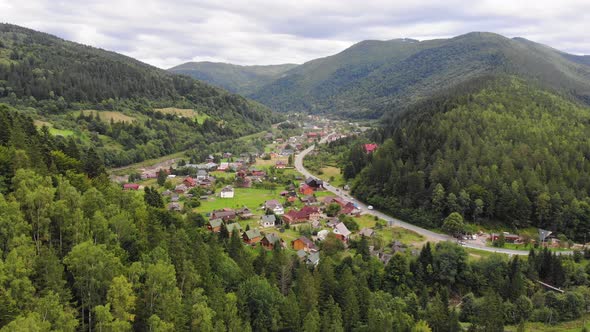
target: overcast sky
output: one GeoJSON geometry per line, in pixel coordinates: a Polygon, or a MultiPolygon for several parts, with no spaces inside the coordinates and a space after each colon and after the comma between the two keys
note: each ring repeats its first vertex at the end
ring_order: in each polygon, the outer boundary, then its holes
{"type": "Polygon", "coordinates": [[[407,1],[385,0],[207,0],[85,0],[0,0],[0,21],[20,25],[50,33],[66,39],[122,53],[159,67],[166,68],[188,61],[216,61],[244,64],[302,63],[315,58],[334,54],[359,41],[367,39],[384,40],[405,37],[419,39],[446,38],[473,31],[487,31],[499,33],[509,37],[521,36],[574,54],[590,54],[590,0],[485,0],[407,1]]]}

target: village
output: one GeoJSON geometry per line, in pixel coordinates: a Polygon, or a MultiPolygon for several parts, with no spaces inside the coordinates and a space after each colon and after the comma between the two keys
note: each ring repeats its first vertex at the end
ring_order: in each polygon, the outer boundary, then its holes
{"type": "MultiPolygon", "coordinates": [[[[354,242],[364,238],[371,253],[386,264],[396,251],[407,251],[417,253],[425,239],[419,235],[403,229],[387,227],[384,221],[367,214],[353,202],[334,195],[324,189],[324,181],[314,177],[303,177],[292,165],[296,154],[320,140],[337,140],[352,132],[350,128],[344,131],[341,123],[310,117],[313,126],[303,126],[303,131],[300,135],[284,137],[275,129],[261,135],[267,144],[263,153],[242,153],[235,155],[229,152],[221,152],[216,155],[209,155],[198,163],[188,163],[181,159],[140,169],[140,177],[122,185],[124,190],[137,191],[150,186],[158,188],[167,210],[180,213],[193,212],[202,214],[207,220],[203,228],[220,236],[239,236],[245,245],[253,247],[261,246],[269,250],[280,249],[294,251],[301,260],[311,265],[318,265],[322,243],[326,243],[343,251],[354,248],[354,242]],[[346,132],[346,134],[334,134],[337,127],[339,133],[346,132]]],[[[368,148],[370,153],[375,149],[375,145],[368,148]]]]}

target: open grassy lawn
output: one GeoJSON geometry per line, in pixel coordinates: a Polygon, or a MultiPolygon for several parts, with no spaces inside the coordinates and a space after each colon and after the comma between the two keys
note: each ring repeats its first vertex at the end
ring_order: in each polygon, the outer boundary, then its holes
{"type": "MultiPolygon", "coordinates": [[[[590,328],[590,314],[586,314],[580,319],[567,322],[564,322],[553,325],[549,325],[536,322],[532,323],[527,323],[525,327],[525,331],[530,332],[534,331],[543,332],[577,332],[582,331],[582,327],[590,328]]],[[[505,326],[504,331],[509,332],[513,332],[517,331],[517,326],[505,326]]]]}
{"type": "Polygon", "coordinates": [[[236,173],[230,172],[218,171],[214,171],[209,173],[210,175],[215,177],[219,179],[221,178],[226,179],[235,179],[236,177],[236,173]]]}
{"type": "MultiPolygon", "coordinates": [[[[505,243],[506,244],[502,247],[508,249],[527,251],[530,251],[530,249],[535,247],[531,244],[527,245],[523,244],[505,243]]],[[[564,248],[559,248],[549,247],[547,248],[551,251],[567,251],[572,249],[564,248]]],[[[488,240],[487,245],[491,247],[493,246],[490,240],[489,242],[488,240]]]]}
{"type": "Polygon", "coordinates": [[[258,167],[271,167],[275,165],[277,161],[281,160],[285,162],[289,161],[288,160],[288,157],[280,157],[276,158],[273,158],[269,160],[266,160],[258,158],[256,160],[255,166],[258,167]]]}
{"type": "Polygon", "coordinates": [[[80,111],[85,115],[87,115],[91,113],[94,114],[98,113],[100,119],[105,122],[110,122],[112,118],[113,122],[128,122],[128,123],[132,122],[137,119],[133,117],[126,115],[121,112],[111,111],[106,111],[86,110],[82,110],[84,111],[80,111]]]}
{"type": "Polygon", "coordinates": [[[203,123],[205,119],[209,118],[209,116],[208,115],[201,112],[197,112],[196,110],[192,109],[183,109],[171,107],[167,107],[169,108],[164,108],[154,109],[154,111],[158,111],[165,114],[173,114],[184,117],[190,118],[194,118],[199,124],[203,123]]]}
{"type": "Polygon", "coordinates": [[[389,243],[393,241],[399,241],[406,245],[415,245],[420,248],[425,239],[423,236],[412,231],[399,227],[385,227],[380,230],[374,229],[376,222],[373,216],[367,215],[362,215],[354,219],[359,225],[360,229],[365,228],[373,228],[377,234],[381,236],[385,242],[385,243],[389,243]]]}
{"type": "Polygon", "coordinates": [[[122,167],[113,169],[113,173],[119,175],[128,174],[130,170],[136,170],[142,168],[148,167],[162,163],[172,159],[179,159],[186,158],[186,151],[181,151],[176,153],[168,155],[153,159],[146,160],[141,162],[122,167]]]}
{"type": "Polygon", "coordinates": [[[202,201],[201,207],[196,208],[196,211],[202,213],[207,213],[217,209],[228,208],[240,208],[245,206],[251,209],[253,213],[262,214],[263,211],[257,209],[267,200],[279,198],[279,190],[272,192],[266,189],[242,188],[235,188],[235,193],[234,198],[227,198],[213,197],[206,201],[202,201]]]}
{"type": "Polygon", "coordinates": [[[321,168],[321,170],[323,174],[317,176],[322,180],[330,182],[333,186],[338,187],[343,187],[346,183],[341,173],[340,172],[340,168],[335,167],[331,166],[326,166],[328,167],[321,168]],[[331,180],[332,176],[334,180],[331,180]]]}
{"type": "Polygon", "coordinates": [[[75,133],[71,130],[54,128],[52,124],[48,122],[39,120],[34,120],[35,127],[36,126],[40,128],[43,126],[49,127],[49,131],[52,135],[59,136],[67,137],[72,135],[75,133]]]}

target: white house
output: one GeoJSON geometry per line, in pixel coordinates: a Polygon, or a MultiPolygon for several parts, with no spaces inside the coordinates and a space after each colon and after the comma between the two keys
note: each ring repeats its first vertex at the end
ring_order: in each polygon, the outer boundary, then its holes
{"type": "Polygon", "coordinates": [[[260,223],[261,227],[274,227],[275,225],[276,219],[275,215],[263,215],[261,218],[260,223]]]}
{"type": "Polygon", "coordinates": [[[223,198],[233,198],[234,196],[234,188],[230,186],[227,186],[220,190],[220,197],[223,198]]]}
{"type": "Polygon", "coordinates": [[[279,216],[284,214],[284,209],[281,203],[277,200],[269,200],[264,203],[264,208],[272,210],[274,214],[279,216]]]}

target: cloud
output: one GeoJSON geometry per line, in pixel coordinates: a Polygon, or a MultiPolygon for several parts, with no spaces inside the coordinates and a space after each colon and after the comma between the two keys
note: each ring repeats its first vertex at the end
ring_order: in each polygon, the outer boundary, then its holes
{"type": "Polygon", "coordinates": [[[539,1],[489,0],[478,1],[456,0],[439,1],[341,0],[248,0],[198,0],[104,0],[74,1],[28,0],[19,2],[12,0],[0,0],[0,21],[16,24],[57,35],[62,38],[122,53],[161,68],[167,68],[188,61],[218,61],[242,64],[262,64],[299,63],[336,53],[362,40],[373,39],[413,38],[418,39],[446,38],[473,31],[491,31],[511,37],[520,36],[570,53],[590,54],[590,42],[586,32],[590,26],[590,2],[586,0],[539,1]]]}

